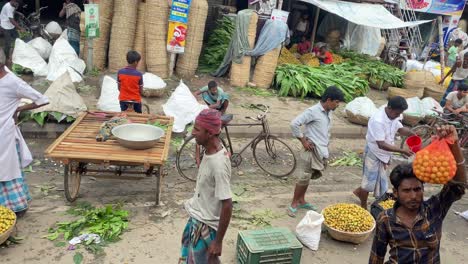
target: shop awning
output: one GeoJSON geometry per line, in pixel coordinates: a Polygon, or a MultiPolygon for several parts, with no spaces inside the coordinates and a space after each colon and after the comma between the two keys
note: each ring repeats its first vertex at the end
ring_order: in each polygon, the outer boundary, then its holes
{"type": "Polygon", "coordinates": [[[339,16],[355,24],[384,29],[389,29],[411,27],[425,23],[432,22],[432,20],[424,20],[408,22],[405,22],[391,14],[383,5],[375,4],[357,3],[332,0],[300,0],[300,1],[314,5],[322,9],[339,16]]]}

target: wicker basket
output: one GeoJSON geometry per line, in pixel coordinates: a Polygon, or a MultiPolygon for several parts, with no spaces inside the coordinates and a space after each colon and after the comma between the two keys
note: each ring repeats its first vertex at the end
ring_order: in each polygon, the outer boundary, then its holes
{"type": "Polygon", "coordinates": [[[141,59],[139,64],[138,65],[137,69],[142,72],[146,72],[146,63],[145,56],[146,54],[145,49],[146,51],[145,44],[145,20],[146,12],[145,14],[146,7],[146,3],[142,1],[139,3],[138,10],[137,23],[137,27],[133,48],[133,50],[137,51],[141,56],[141,59]]]}
{"type": "Polygon", "coordinates": [[[383,91],[389,90],[388,89],[391,85],[391,84],[382,80],[378,80],[371,78],[369,78],[369,86],[373,89],[383,91]]]}
{"type": "Polygon", "coordinates": [[[418,116],[403,114],[403,123],[406,125],[413,127],[419,124],[423,119],[422,117],[418,116]]]}
{"type": "Polygon", "coordinates": [[[139,0],[115,0],[114,5],[114,14],[112,24],[109,53],[109,70],[114,72],[127,65],[126,56],[127,52],[133,49],[136,27],[138,7],[139,0]]]}
{"type": "MultiPolygon", "coordinates": [[[[99,14],[100,34],[99,38],[94,39],[93,44],[93,63],[95,68],[102,70],[106,68],[107,64],[109,44],[111,30],[112,18],[113,12],[114,0],[99,0],[99,14]]],[[[82,54],[82,58],[86,61],[87,57],[87,41],[83,41],[83,45],[84,49],[82,54]]],[[[84,37],[84,28],[81,33],[84,37]]],[[[84,24],[84,17],[83,22],[84,24]]]]}
{"type": "Polygon", "coordinates": [[[13,231],[16,224],[16,217],[15,220],[13,224],[9,229],[4,232],[5,233],[0,234],[0,245],[4,243],[10,236],[13,231]]]}
{"type": "Polygon", "coordinates": [[[271,84],[272,84],[278,62],[279,54],[280,56],[281,47],[272,50],[268,52],[257,60],[254,73],[252,82],[255,83],[257,87],[266,89],[270,88],[271,84]]]}
{"type": "Polygon", "coordinates": [[[346,113],[348,121],[352,123],[361,125],[366,126],[368,125],[369,118],[364,116],[358,115],[353,114],[351,111],[346,110],[346,113]]]}
{"type": "Polygon", "coordinates": [[[445,90],[443,87],[435,85],[431,86],[429,86],[424,88],[424,91],[423,96],[426,97],[431,97],[437,101],[440,102],[442,99],[445,92],[445,90]]]}
{"type": "Polygon", "coordinates": [[[169,77],[169,59],[167,51],[167,40],[168,22],[170,7],[168,1],[156,0],[146,0],[145,33],[146,57],[146,61],[147,71],[156,75],[163,79],[169,77]]]}
{"type": "Polygon", "coordinates": [[[389,87],[387,93],[387,98],[389,99],[395,96],[400,96],[405,98],[409,98],[416,97],[420,98],[423,96],[424,92],[424,88],[415,88],[411,89],[405,88],[407,89],[394,87],[389,87]]]}
{"type": "Polygon", "coordinates": [[[198,67],[199,59],[203,44],[203,39],[205,31],[205,25],[208,14],[208,4],[206,0],[192,0],[189,15],[187,36],[186,39],[186,44],[184,53],[179,55],[177,60],[176,71],[180,77],[188,79],[194,76],[198,67]]]}
{"type": "MultiPolygon", "coordinates": [[[[369,231],[357,233],[347,232],[338,230],[327,225],[325,221],[324,220],[324,225],[326,229],[330,235],[333,239],[345,242],[349,242],[355,244],[360,244],[367,240],[375,228],[376,227],[376,223],[374,219],[372,217],[373,221],[373,225],[371,229],[369,231]]],[[[322,213],[323,215],[323,210],[322,213]]]]}
{"type": "Polygon", "coordinates": [[[168,88],[166,86],[165,88],[157,89],[151,89],[143,88],[142,95],[145,97],[162,97],[168,92],[168,88]]]}
{"type": "MultiPolygon", "coordinates": [[[[230,82],[232,86],[245,86],[250,80],[251,60],[251,56],[244,56],[242,59],[242,63],[238,64],[239,63],[232,62],[231,66],[230,75],[230,82]]],[[[252,49],[255,44],[256,33],[257,31],[258,16],[254,11],[251,16],[250,21],[248,32],[248,37],[249,45],[252,49]]]]}

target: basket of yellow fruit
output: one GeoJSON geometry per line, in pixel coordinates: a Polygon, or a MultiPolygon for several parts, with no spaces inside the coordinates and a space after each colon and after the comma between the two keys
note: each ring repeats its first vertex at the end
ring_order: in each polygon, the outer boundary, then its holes
{"type": "Polygon", "coordinates": [[[377,220],[377,219],[381,212],[382,212],[391,208],[393,208],[394,205],[396,200],[395,196],[391,193],[386,193],[376,200],[371,204],[371,209],[370,211],[373,217],[377,220]]]}
{"type": "Polygon", "coordinates": [[[356,204],[339,203],[337,204],[331,205],[323,209],[322,213],[325,219],[324,224],[328,232],[333,239],[350,243],[359,244],[367,240],[370,235],[375,228],[376,224],[374,219],[369,212],[356,204]]]}
{"type": "Polygon", "coordinates": [[[9,237],[13,231],[14,227],[16,223],[16,216],[14,212],[8,208],[4,207],[5,206],[0,206],[0,244],[3,244],[9,237]]]}

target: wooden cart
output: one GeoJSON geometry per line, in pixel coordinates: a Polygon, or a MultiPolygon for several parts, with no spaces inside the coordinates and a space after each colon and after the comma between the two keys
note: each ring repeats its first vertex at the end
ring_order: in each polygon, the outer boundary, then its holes
{"type": "MultiPolygon", "coordinates": [[[[165,135],[153,148],[145,150],[133,150],[120,146],[116,140],[110,139],[104,142],[97,142],[96,140],[101,124],[111,118],[114,113],[108,113],[106,117],[88,112],[82,114],[64,133],[51,144],[45,152],[46,157],[63,162],[65,166],[64,171],[64,188],[66,199],[71,202],[77,200],[82,176],[91,176],[97,178],[105,178],[131,180],[139,180],[154,175],[156,178],[156,206],[160,201],[162,171],[164,163],[167,159],[170,145],[173,118],[164,116],[156,116],[156,120],[161,124],[168,125],[165,135]],[[88,164],[95,164],[102,165],[105,169],[88,169],[88,164]],[[135,167],[144,166],[144,170],[137,171],[135,167]],[[125,176],[121,173],[129,174],[134,176],[125,176]],[[130,166],[131,170],[127,170],[130,166]]],[[[128,113],[127,115],[130,120],[135,123],[147,123],[150,114],[144,114],[128,113]]]]}

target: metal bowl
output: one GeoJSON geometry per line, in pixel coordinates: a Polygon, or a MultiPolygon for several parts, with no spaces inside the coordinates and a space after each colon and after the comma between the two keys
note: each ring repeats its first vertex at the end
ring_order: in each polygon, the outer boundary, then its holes
{"type": "Polygon", "coordinates": [[[141,124],[125,124],[114,127],[112,130],[113,135],[121,145],[127,148],[140,150],[152,148],[160,139],[165,133],[163,129],[151,125],[141,124]]]}

